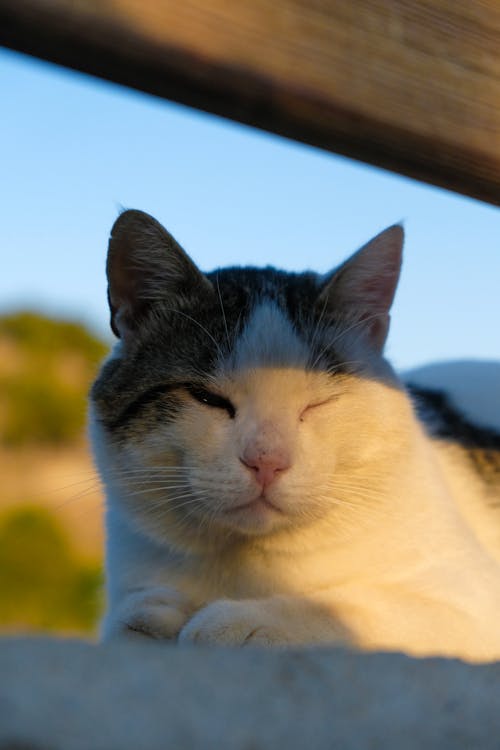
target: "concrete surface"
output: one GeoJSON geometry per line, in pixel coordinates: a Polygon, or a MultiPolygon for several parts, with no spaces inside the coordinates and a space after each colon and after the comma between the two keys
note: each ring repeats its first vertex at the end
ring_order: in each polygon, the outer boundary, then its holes
{"type": "Polygon", "coordinates": [[[66,640],[4,638],[0,640],[0,750],[207,750],[304,750],[377,750],[412,750],[418,748],[446,750],[500,748],[500,664],[472,666],[453,660],[414,660],[399,654],[356,654],[340,650],[308,650],[289,652],[190,648],[151,642],[124,643],[101,646],[66,640]]]}

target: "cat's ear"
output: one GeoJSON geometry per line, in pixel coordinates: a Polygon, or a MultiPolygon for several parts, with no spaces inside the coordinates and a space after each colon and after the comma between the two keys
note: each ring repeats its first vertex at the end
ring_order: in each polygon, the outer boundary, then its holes
{"type": "Polygon", "coordinates": [[[346,323],[351,322],[360,332],[364,332],[370,345],[379,351],[383,349],[388,332],[390,319],[389,311],[392,304],[400,273],[404,235],[403,227],[395,224],[379,234],[359,250],[330,275],[322,287],[317,303],[318,309],[327,310],[336,318],[345,319],[346,323]]]}
{"type": "Polygon", "coordinates": [[[128,210],[121,214],[112,227],[107,260],[108,296],[111,314],[111,326],[117,337],[126,338],[134,334],[146,313],[155,302],[169,302],[176,308],[182,307],[199,297],[214,293],[213,286],[191,260],[171,235],[152,216],[137,210],[128,210]]]}

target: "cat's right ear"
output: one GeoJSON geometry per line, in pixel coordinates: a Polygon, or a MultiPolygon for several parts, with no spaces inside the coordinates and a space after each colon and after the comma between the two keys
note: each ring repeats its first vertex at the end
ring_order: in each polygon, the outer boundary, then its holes
{"type": "Polygon", "coordinates": [[[192,261],[172,236],[152,216],[137,210],[127,210],[121,214],[112,227],[107,258],[108,296],[111,314],[111,326],[114,333],[124,340],[134,335],[152,305],[159,302],[171,304],[176,310],[187,306],[197,297],[214,294],[213,286],[192,261]]]}
{"type": "Polygon", "coordinates": [[[365,335],[367,342],[379,352],[383,350],[389,327],[390,318],[389,314],[399,277],[401,265],[404,234],[402,225],[393,225],[379,234],[347,260],[326,279],[317,302],[318,308],[324,310],[330,309],[334,319],[344,319],[349,326],[355,323],[357,330],[365,335]]]}

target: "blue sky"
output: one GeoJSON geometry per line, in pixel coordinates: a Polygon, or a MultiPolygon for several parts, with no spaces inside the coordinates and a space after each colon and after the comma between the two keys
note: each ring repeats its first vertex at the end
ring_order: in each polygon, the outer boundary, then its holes
{"type": "Polygon", "coordinates": [[[407,234],[403,274],[393,311],[393,322],[387,352],[396,365],[403,368],[437,360],[467,358],[500,359],[500,210],[364,165],[19,55],[0,49],[1,135],[0,141],[1,189],[0,251],[3,269],[0,275],[0,311],[28,307],[81,320],[103,335],[108,336],[104,263],[109,230],[121,207],[140,208],[156,216],[176,237],[202,269],[228,264],[272,265],[295,270],[310,268],[323,272],[333,267],[384,227],[403,219],[407,234]]]}

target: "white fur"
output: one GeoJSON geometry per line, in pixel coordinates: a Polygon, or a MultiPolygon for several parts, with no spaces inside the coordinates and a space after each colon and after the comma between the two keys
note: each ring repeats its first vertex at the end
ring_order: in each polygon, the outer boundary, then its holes
{"type": "Polygon", "coordinates": [[[237,344],[235,354],[235,366],[240,369],[262,366],[269,366],[304,367],[308,358],[308,351],[305,343],[301,341],[285,316],[273,302],[264,302],[256,307],[237,344]]]}
{"type": "MultiPolygon", "coordinates": [[[[103,631],[106,638],[128,630],[164,638],[233,645],[251,643],[281,645],[323,643],[347,643],[369,649],[401,649],[416,655],[445,654],[478,661],[500,657],[500,580],[496,542],[500,540],[483,486],[454,450],[426,438],[403,391],[379,380],[349,376],[332,380],[320,372],[307,372],[298,364],[303,353],[282,316],[268,306],[257,312],[239,346],[236,368],[219,372],[218,386],[237,406],[238,418],[231,421],[225,413],[190,401],[176,425],[159,429],[146,444],[120,452],[108,444],[94,419],[92,431],[97,461],[107,485],[108,575],[108,608],[103,631]],[[191,483],[205,489],[199,512],[217,512],[209,539],[177,529],[167,512],[153,521],[146,515],[151,496],[146,492],[129,500],[109,470],[172,464],[173,450],[182,452],[191,483]],[[238,458],[244,444],[264,423],[273,427],[273,438],[282,441],[293,458],[292,467],[269,487],[268,498],[280,511],[261,515],[232,509],[256,496],[253,480],[238,458]],[[272,365],[267,342],[262,348],[259,331],[264,324],[273,344],[272,365]],[[293,353],[286,363],[285,351],[293,353]]],[[[166,508],[175,490],[163,490],[163,495],[166,508]]]]}
{"type": "MultiPolygon", "coordinates": [[[[107,492],[107,566],[108,608],[103,627],[106,638],[125,633],[190,642],[229,644],[293,645],[345,643],[371,649],[401,649],[417,655],[443,654],[481,661],[500,657],[500,525],[497,518],[498,488],[481,481],[459,447],[427,437],[415,416],[406,393],[380,353],[388,331],[389,311],[399,275],[403,237],[402,227],[393,226],[378,235],[318,285],[316,299],[305,298],[303,311],[318,320],[307,350],[285,315],[270,301],[256,308],[230,358],[221,362],[208,387],[224,400],[202,399],[180,383],[174,395],[182,404],[174,420],[142,422],[140,417],[115,440],[106,434],[98,419],[92,418],[93,449],[107,492]],[[323,353],[334,353],[360,375],[344,375],[323,353]]],[[[215,288],[157,222],[140,211],[122,213],[113,227],[108,258],[108,276],[114,329],[124,337],[124,354],[133,345],[148,305],[177,298],[179,276],[195,298],[216,300],[215,288]]],[[[272,297],[277,291],[273,281],[262,295],[272,297]]],[[[221,313],[224,299],[217,284],[221,313]]]]}

